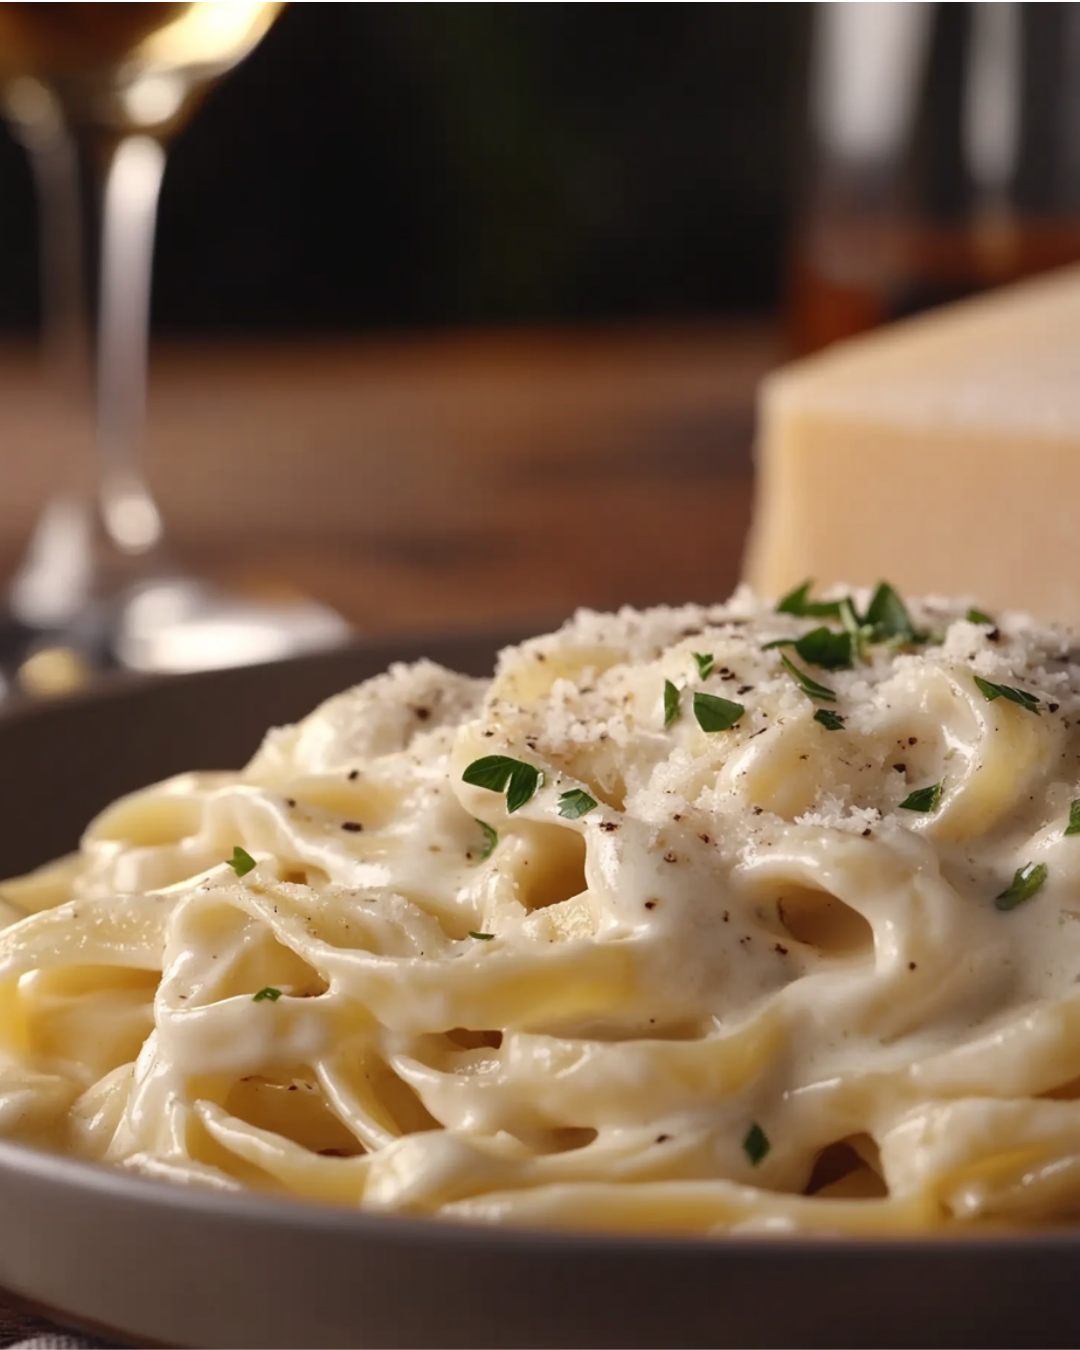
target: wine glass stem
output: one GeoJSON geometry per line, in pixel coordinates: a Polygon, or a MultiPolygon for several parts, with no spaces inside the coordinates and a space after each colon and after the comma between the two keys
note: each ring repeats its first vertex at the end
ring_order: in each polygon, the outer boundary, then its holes
{"type": "Polygon", "coordinates": [[[24,137],[33,167],[41,221],[45,353],[59,388],[84,407],[93,387],[96,470],[94,486],[98,523],[110,545],[128,555],[150,551],[161,538],[161,519],[141,471],[141,443],[145,416],[150,298],[156,208],[166,157],[160,142],[143,134],[107,139],[92,132],[77,136],[60,120],[28,129],[24,137]],[[86,282],[90,245],[98,245],[96,328],[91,301],[94,287],[86,282]]]}
{"type": "Polygon", "coordinates": [[[165,164],[165,151],[158,141],[144,134],[125,137],[114,148],[105,169],[102,202],[101,258],[96,379],[96,430],[102,520],[110,539],[126,553],[143,553],[158,543],[161,535],[161,519],[140,470],[140,451],[146,408],[147,356],[153,253],[157,203],[165,164]]]}

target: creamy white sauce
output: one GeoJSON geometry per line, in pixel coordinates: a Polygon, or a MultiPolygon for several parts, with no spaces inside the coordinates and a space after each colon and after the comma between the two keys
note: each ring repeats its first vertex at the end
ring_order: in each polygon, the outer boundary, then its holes
{"type": "Polygon", "coordinates": [[[1065,833],[1080,790],[1080,676],[1067,633],[1004,615],[994,627],[965,620],[966,605],[934,600],[909,605],[916,628],[937,632],[921,644],[871,641],[846,669],[821,669],[790,647],[767,646],[839,621],[782,615],[743,592],[726,606],[580,615],[558,632],[503,652],[493,681],[470,680],[421,661],[331,699],[297,727],[272,731],[250,766],[237,774],[189,774],[116,803],[89,828],[78,859],[3,888],[19,919],[0,935],[0,1129],[77,1153],[207,1185],[251,1184],[344,1203],[495,1221],[680,1231],[916,1231],[949,1224],[1072,1216],[1080,1202],[1080,876],[1080,836],[1065,833]],[[535,767],[543,785],[512,815],[502,793],[464,782],[467,766],[494,754],[535,767]],[[707,732],[694,712],[697,693],[742,705],[733,728],[707,732]],[[995,904],[1021,869],[1045,866],[1044,882],[1011,910],[995,904]],[[940,784],[939,802],[925,813],[901,806],[911,793],[940,784]],[[596,803],[574,820],[559,811],[566,793],[584,792],[596,803]],[[781,658],[835,695],[809,695],[781,658]],[[975,677],[1031,696],[987,698],[975,677]],[[228,864],[238,846],[256,862],[242,877],[228,864]],[[678,715],[665,718],[665,685],[677,691],[678,715]]]}

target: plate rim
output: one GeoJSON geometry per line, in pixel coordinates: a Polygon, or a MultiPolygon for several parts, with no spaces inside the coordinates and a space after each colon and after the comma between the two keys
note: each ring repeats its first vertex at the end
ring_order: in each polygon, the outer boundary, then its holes
{"type": "Polygon", "coordinates": [[[254,1222],[290,1230],[326,1230],[357,1238],[393,1238],[407,1244],[453,1242],[479,1248],[510,1246],[523,1249],[555,1247],[562,1253],[576,1247],[582,1256],[623,1252],[641,1256],[654,1247],[668,1254],[700,1255],[711,1252],[755,1254],[805,1249],[849,1256],[872,1247],[877,1254],[923,1251],[930,1247],[975,1253],[1019,1247],[1029,1250],[1080,1252],[1080,1223],[1073,1229],[996,1231],[977,1234],[940,1230],[918,1235],[861,1235],[857,1237],[766,1232],[726,1233],[704,1236],[544,1228],[345,1207],[296,1196],[279,1196],[250,1189],[229,1191],[144,1176],[116,1165],[56,1154],[32,1144],[0,1138],[0,1179],[9,1168],[51,1187],[74,1188],[106,1200],[117,1200],[158,1209],[177,1209],[243,1224],[254,1222]]]}

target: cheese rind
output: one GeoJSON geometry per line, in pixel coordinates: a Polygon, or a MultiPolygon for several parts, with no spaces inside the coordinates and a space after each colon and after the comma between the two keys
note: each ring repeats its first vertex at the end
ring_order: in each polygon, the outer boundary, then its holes
{"type": "Polygon", "coordinates": [[[762,594],[779,594],[810,576],[823,585],[839,582],[869,584],[884,576],[905,591],[967,594],[990,606],[1021,608],[1047,619],[1080,623],[1080,268],[1070,268],[854,339],[780,370],[764,381],[760,397],[755,511],[744,576],[762,594]]]}

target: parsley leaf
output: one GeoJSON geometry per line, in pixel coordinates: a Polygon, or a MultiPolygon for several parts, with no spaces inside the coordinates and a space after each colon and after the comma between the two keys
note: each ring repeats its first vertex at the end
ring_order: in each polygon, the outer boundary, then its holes
{"type": "Polygon", "coordinates": [[[1014,877],[1008,888],[995,898],[995,907],[1001,911],[1010,911],[1034,896],[1047,879],[1048,869],[1045,863],[1029,863],[1016,870],[1014,877]]]}
{"type": "Polygon", "coordinates": [[[994,625],[995,622],[993,618],[984,612],[976,608],[972,608],[967,611],[966,617],[967,621],[976,624],[994,625]]]}
{"type": "Polygon", "coordinates": [[[581,789],[573,789],[560,794],[558,813],[561,817],[572,820],[580,817],[593,809],[597,806],[597,801],[589,794],[581,789]]]}
{"type": "Polygon", "coordinates": [[[912,791],[903,801],[899,803],[899,808],[922,813],[934,812],[940,804],[943,784],[940,782],[934,785],[912,791]]]}
{"type": "Polygon", "coordinates": [[[815,602],[808,599],[813,584],[812,580],[807,580],[783,597],[776,606],[775,612],[792,614],[797,617],[839,617],[839,601],[815,602]]]}
{"type": "Polygon", "coordinates": [[[732,729],[746,711],[743,705],[720,697],[696,691],[693,697],[693,709],[695,717],[701,729],[707,732],[718,732],[732,729]]]}
{"type": "Polygon", "coordinates": [[[1064,832],[1065,836],[1080,834],[1080,800],[1074,800],[1070,806],[1070,811],[1069,822],[1064,832]]]}
{"type": "Polygon", "coordinates": [[[505,756],[486,756],[471,763],[465,770],[462,776],[465,783],[498,792],[506,791],[506,804],[508,813],[513,813],[529,802],[543,783],[543,773],[533,765],[505,756]]]}
{"type": "Polygon", "coordinates": [[[902,642],[910,642],[916,639],[917,635],[907,610],[900,596],[892,586],[885,582],[879,582],[863,620],[873,628],[875,638],[879,640],[893,639],[902,642]]]}
{"type": "Polygon", "coordinates": [[[469,930],[468,936],[474,939],[484,941],[493,940],[496,934],[490,933],[478,932],[469,930]]]}
{"type": "Polygon", "coordinates": [[[810,578],[793,589],[780,599],[775,607],[775,612],[792,614],[800,617],[805,615],[805,609],[813,583],[810,578]]]}
{"type": "Polygon", "coordinates": [[[669,680],[664,681],[664,726],[666,730],[680,714],[680,702],[679,689],[669,680]]]}
{"type": "Polygon", "coordinates": [[[1013,687],[988,681],[978,676],[974,676],[975,684],[989,703],[999,698],[1003,697],[1039,716],[1039,698],[1026,691],[1013,687]]]}
{"type": "Polygon", "coordinates": [[[694,652],[692,655],[697,666],[700,678],[706,679],[713,670],[715,663],[714,657],[710,654],[703,654],[694,652]]]}
{"type": "Polygon", "coordinates": [[[490,857],[498,843],[498,833],[493,827],[478,818],[474,818],[482,830],[485,842],[483,849],[478,855],[479,860],[483,861],[490,857]]]}
{"type": "Polygon", "coordinates": [[[754,1122],[747,1133],[742,1144],[743,1149],[753,1166],[758,1166],[764,1159],[770,1151],[771,1147],[770,1141],[759,1124],[754,1122]]]}
{"type": "Polygon", "coordinates": [[[281,996],[281,990],[271,986],[267,986],[258,991],[253,997],[253,1001],[257,1002],[266,1001],[276,1002],[281,996]]]}
{"type": "Polygon", "coordinates": [[[814,715],[814,721],[819,723],[828,730],[832,731],[843,729],[844,725],[844,717],[829,710],[825,709],[818,709],[814,715]]]}
{"type": "Polygon", "coordinates": [[[781,655],[781,660],[784,666],[796,681],[801,691],[812,699],[835,701],[837,696],[834,691],[825,686],[820,684],[798,668],[786,655],[781,655]]]}
{"type": "Polygon", "coordinates": [[[852,636],[849,632],[836,633],[823,626],[812,630],[799,639],[795,644],[796,651],[802,659],[810,664],[827,669],[843,669],[850,668],[852,663],[852,636]]]}
{"type": "Polygon", "coordinates": [[[238,877],[242,877],[255,868],[257,862],[246,850],[239,846],[235,846],[229,863],[238,877]]]}
{"type": "Polygon", "coordinates": [[[788,646],[792,646],[804,661],[827,669],[845,669],[851,667],[853,639],[849,632],[836,633],[826,627],[822,626],[812,630],[798,639],[780,638],[763,644],[761,650],[765,651],[788,646]]]}

